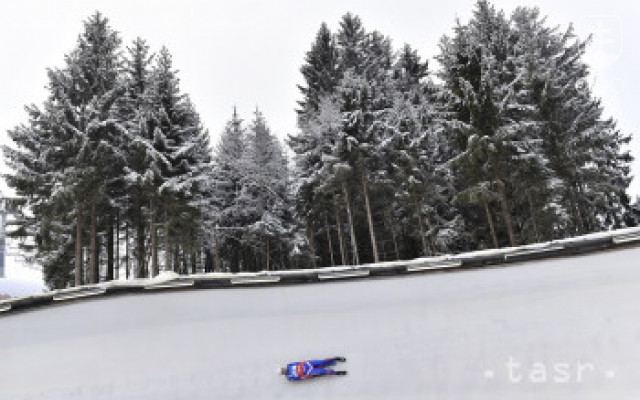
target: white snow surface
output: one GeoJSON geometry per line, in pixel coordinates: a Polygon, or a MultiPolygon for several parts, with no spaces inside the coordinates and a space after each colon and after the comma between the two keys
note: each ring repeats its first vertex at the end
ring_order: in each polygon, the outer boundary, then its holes
{"type": "Polygon", "coordinates": [[[0,299],[7,297],[24,297],[44,292],[44,287],[37,283],[30,281],[21,279],[11,278],[0,278],[0,299]]]}
{"type": "Polygon", "coordinates": [[[400,399],[617,399],[637,399],[640,376],[640,247],[636,246],[573,257],[555,258],[496,268],[306,285],[181,291],[104,297],[0,316],[0,400],[41,399],[343,399],[363,400],[400,399]],[[288,382],[275,371],[288,361],[344,355],[349,375],[296,383],[288,382]],[[520,365],[509,371],[509,360],[520,365]]]}

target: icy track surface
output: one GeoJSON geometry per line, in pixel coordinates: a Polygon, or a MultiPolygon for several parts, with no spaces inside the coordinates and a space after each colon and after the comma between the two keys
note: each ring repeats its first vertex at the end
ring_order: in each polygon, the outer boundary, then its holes
{"type": "Polygon", "coordinates": [[[409,399],[594,399],[637,400],[640,392],[640,248],[635,247],[570,258],[560,258],[490,269],[298,286],[186,291],[112,297],[72,303],[0,317],[0,400],[34,399],[312,399],[390,400],[409,399]],[[277,374],[278,367],[289,361],[344,355],[349,375],[291,384],[277,374]]]}

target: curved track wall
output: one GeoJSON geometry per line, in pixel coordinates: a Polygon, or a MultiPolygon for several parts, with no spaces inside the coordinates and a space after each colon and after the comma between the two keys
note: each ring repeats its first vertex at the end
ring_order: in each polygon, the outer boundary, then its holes
{"type": "Polygon", "coordinates": [[[594,236],[582,240],[583,248],[606,250],[567,258],[565,243],[416,261],[410,264],[391,264],[353,269],[335,269],[328,278],[327,271],[304,271],[280,274],[215,277],[168,277],[153,281],[82,288],[2,303],[6,312],[0,315],[0,399],[330,399],[637,399],[640,376],[640,248],[633,245],[637,232],[629,230],[606,236],[594,236]],[[291,384],[277,374],[278,367],[288,361],[343,355],[350,375],[291,384]],[[368,276],[437,268],[464,269],[457,273],[415,274],[368,280],[368,276]],[[493,264],[501,256],[512,268],[477,269],[481,264],[493,264]],[[287,285],[288,274],[298,279],[291,283],[320,280],[328,283],[319,285],[287,285]],[[187,287],[235,287],[231,290],[185,290],[187,287]],[[78,296],[90,296],[91,300],[76,300],[78,296]],[[539,261],[522,261],[543,256],[539,261]],[[15,312],[27,306],[29,312],[15,312]],[[37,304],[53,305],[33,308],[37,304]]]}

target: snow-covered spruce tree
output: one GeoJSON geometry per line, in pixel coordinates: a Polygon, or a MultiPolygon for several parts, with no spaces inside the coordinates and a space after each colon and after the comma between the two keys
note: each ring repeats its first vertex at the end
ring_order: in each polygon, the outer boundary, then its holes
{"type": "Polygon", "coordinates": [[[195,246],[195,237],[202,232],[202,215],[207,212],[203,196],[208,190],[208,178],[211,161],[208,134],[203,128],[198,115],[188,97],[180,91],[177,72],[173,69],[171,55],[164,46],[160,51],[151,74],[150,101],[154,110],[151,115],[152,137],[149,144],[153,147],[153,162],[145,173],[149,175],[149,204],[151,240],[151,263],[150,274],[155,275],[159,272],[158,233],[155,228],[159,222],[163,222],[163,234],[164,270],[178,269],[180,253],[195,246]],[[171,258],[172,254],[174,259],[172,264],[171,258]]]}
{"type": "MultiPolygon", "coordinates": [[[[111,197],[121,175],[120,167],[124,164],[122,149],[126,132],[118,121],[114,104],[122,90],[118,77],[121,61],[119,52],[120,38],[100,13],[95,13],[84,24],[84,32],[79,36],[76,48],[65,58],[65,67],[49,71],[49,97],[42,111],[34,107],[30,108],[30,123],[15,130],[13,134],[18,151],[8,151],[8,158],[16,173],[9,183],[16,185],[17,192],[28,199],[36,220],[43,221],[34,230],[39,258],[45,269],[68,268],[70,260],[74,260],[74,279],[66,284],[96,283],[99,278],[99,262],[98,231],[103,208],[109,211],[115,199],[111,197]],[[47,173],[39,178],[27,178],[31,183],[41,179],[42,188],[34,190],[27,187],[24,175],[36,165],[47,173]],[[89,255],[88,278],[83,275],[82,255],[87,224],[89,228],[89,255]],[[25,162],[27,156],[39,162],[25,162]],[[69,253],[74,246],[75,252],[69,253]]],[[[64,285],[63,279],[52,282],[57,288],[64,285]]],[[[61,275],[52,271],[51,276],[61,275]]]]}
{"type": "MultiPolygon", "coordinates": [[[[477,204],[484,212],[487,227],[494,246],[505,240],[500,225],[506,228],[510,244],[514,244],[517,236],[521,241],[532,242],[624,225],[629,202],[625,192],[628,182],[630,155],[621,149],[630,139],[616,131],[614,121],[602,119],[602,106],[585,84],[589,70],[582,60],[587,43],[576,38],[571,28],[564,32],[549,27],[536,9],[518,8],[509,20],[486,1],[478,1],[473,17],[466,26],[458,23],[452,38],[443,37],[439,59],[442,65],[441,75],[448,107],[455,117],[450,120],[448,137],[457,153],[452,162],[459,194],[455,198],[460,206],[477,204]]],[[[479,225],[480,213],[468,206],[463,208],[470,227],[479,225]]]]}
{"type": "MultiPolygon", "coordinates": [[[[352,147],[358,143],[356,136],[360,136],[361,130],[356,126],[359,120],[358,107],[359,86],[365,86],[367,81],[363,78],[367,34],[359,17],[349,13],[342,18],[336,38],[337,48],[337,69],[340,78],[335,87],[331,96],[333,107],[339,112],[340,124],[329,142],[324,141],[318,142],[322,146],[329,146],[322,152],[330,154],[325,163],[329,170],[325,170],[323,174],[330,182],[334,182],[345,209],[352,260],[353,264],[360,264],[360,252],[356,232],[353,202],[354,192],[362,175],[363,182],[366,182],[366,171],[362,168],[354,170],[356,160],[362,167],[362,159],[355,154],[350,160],[346,160],[352,148],[356,154],[358,149],[352,147]],[[345,132],[345,125],[350,125],[351,132],[345,132]],[[345,115],[354,112],[352,116],[345,115]]],[[[308,223],[310,240],[313,240],[314,230],[313,225],[308,223]]],[[[378,258],[377,251],[373,250],[374,258],[378,258]]],[[[370,235],[374,237],[374,232],[370,229],[370,235]]],[[[376,243],[374,239],[372,243],[375,250],[376,243]]]]}
{"type": "MultiPolygon", "coordinates": [[[[387,166],[378,154],[378,149],[385,137],[386,127],[385,119],[393,108],[394,86],[391,77],[394,60],[390,39],[375,31],[366,34],[358,18],[348,14],[343,18],[338,36],[339,66],[344,73],[336,91],[335,97],[342,116],[343,125],[336,138],[334,154],[341,162],[340,166],[344,176],[343,183],[343,191],[346,202],[353,195],[361,196],[371,249],[370,253],[372,262],[379,262],[381,258],[376,233],[389,231],[384,224],[376,229],[373,221],[381,219],[376,217],[384,214],[388,199],[393,189],[384,172],[387,166]]],[[[352,216],[348,214],[350,225],[354,228],[352,216]]],[[[355,245],[355,234],[351,240],[355,245]]]]}
{"type": "MultiPolygon", "coordinates": [[[[542,177],[546,167],[540,139],[541,124],[535,118],[535,100],[530,96],[531,80],[527,70],[527,51],[518,40],[517,34],[503,12],[496,10],[488,1],[480,0],[476,4],[472,19],[465,26],[458,22],[453,37],[443,37],[440,46],[441,52],[438,58],[441,64],[440,77],[444,83],[444,94],[447,99],[447,105],[453,116],[448,125],[448,138],[456,154],[451,162],[454,172],[457,190],[456,203],[463,207],[470,227],[480,225],[482,210],[488,231],[492,246],[499,247],[505,232],[509,245],[516,245],[518,241],[514,227],[514,213],[520,209],[519,203],[531,182],[523,177],[542,177]],[[500,221],[505,230],[500,232],[496,223],[500,221]]],[[[486,240],[480,237],[481,242],[487,245],[486,240]]]]}
{"type": "MultiPolygon", "coordinates": [[[[408,223],[406,216],[422,206],[411,199],[411,211],[407,213],[407,195],[402,201],[393,194],[398,183],[402,179],[397,171],[426,161],[408,160],[419,155],[405,151],[402,146],[412,145],[415,150],[428,142],[416,140],[424,132],[414,129],[401,140],[399,131],[413,110],[424,118],[420,126],[433,133],[433,129],[427,127],[433,117],[427,103],[431,100],[416,87],[425,88],[423,80],[426,69],[424,65],[410,65],[413,54],[406,53],[406,82],[397,74],[398,56],[393,53],[389,39],[377,32],[367,32],[357,16],[346,14],[340,22],[340,27],[334,38],[336,57],[336,67],[331,63],[311,63],[309,56],[302,70],[307,85],[301,88],[303,95],[302,105],[313,104],[318,107],[307,107],[299,118],[300,133],[290,137],[289,144],[296,155],[297,197],[298,213],[308,219],[309,242],[318,242],[319,246],[310,243],[310,249],[318,249],[318,258],[324,266],[337,259],[333,248],[340,248],[340,261],[358,263],[362,257],[375,262],[385,258],[399,257],[398,246],[390,243],[406,242],[400,236],[420,238],[419,221],[408,224],[398,224],[399,218],[408,223]],[[306,71],[322,69],[311,77],[332,76],[331,87],[312,99],[308,94],[318,80],[310,78],[306,71]],[[407,164],[401,167],[391,165],[400,155],[407,164]],[[408,84],[410,74],[415,74],[418,84],[408,84]],[[339,238],[332,238],[332,221],[335,225],[339,238]],[[369,247],[358,237],[368,236],[369,247]],[[400,117],[397,112],[406,112],[400,117]]],[[[324,43],[330,43],[326,29],[322,29],[317,37],[324,37],[324,43]]],[[[423,251],[408,251],[416,256],[423,251]]],[[[315,43],[312,52],[320,46],[315,43]]]]}
{"type": "Polygon", "coordinates": [[[278,260],[282,259],[279,253],[288,253],[289,238],[292,230],[292,222],[290,210],[288,169],[287,162],[280,144],[272,134],[261,112],[257,109],[246,136],[247,147],[242,156],[241,163],[245,172],[240,181],[240,191],[237,202],[243,224],[242,241],[244,249],[244,265],[253,270],[272,269],[274,265],[281,264],[278,260]]]}
{"type": "MultiPolygon", "coordinates": [[[[85,23],[85,31],[79,40],[75,62],[67,66],[69,71],[58,74],[58,79],[70,102],[65,111],[77,114],[70,123],[80,134],[84,133],[85,141],[75,165],[86,165],[91,171],[88,182],[89,213],[90,221],[89,272],[89,282],[96,283],[100,280],[99,265],[98,231],[99,227],[98,213],[109,216],[117,205],[117,198],[123,194],[117,189],[121,186],[122,170],[125,160],[123,149],[127,142],[127,134],[118,118],[116,102],[123,92],[123,86],[119,80],[122,60],[120,52],[121,41],[117,32],[109,27],[108,20],[98,12],[85,23]]],[[[102,224],[111,223],[107,218],[102,218],[102,224]]],[[[112,277],[113,273],[106,273],[112,277]]]]}
{"type": "Polygon", "coordinates": [[[338,67],[337,50],[334,36],[333,36],[325,23],[322,23],[310,50],[307,52],[304,63],[300,70],[306,84],[297,86],[302,94],[302,99],[299,103],[299,108],[297,111],[301,120],[305,120],[305,117],[311,115],[319,110],[321,99],[331,94],[337,84],[340,77],[338,67]]]}
{"type": "Polygon", "coordinates": [[[511,193],[514,217],[514,226],[523,242],[527,243],[549,240],[555,237],[555,226],[560,218],[556,207],[552,207],[552,188],[555,177],[545,153],[543,136],[544,124],[540,117],[540,110],[537,104],[544,80],[553,72],[548,70],[548,61],[553,54],[550,36],[554,30],[546,26],[544,19],[539,18],[537,9],[517,8],[510,18],[511,40],[514,45],[514,69],[518,75],[518,79],[514,85],[515,110],[522,121],[521,125],[526,134],[526,141],[518,146],[519,154],[524,154],[511,172],[511,181],[520,183],[513,184],[511,193]],[[521,151],[524,144],[529,151],[521,151]]]}
{"type": "MultiPolygon", "coordinates": [[[[315,129],[319,122],[319,115],[323,113],[340,78],[338,67],[336,40],[324,22],[320,28],[300,70],[306,84],[298,86],[303,98],[299,101],[298,124],[301,128],[301,133],[288,137],[288,145],[295,150],[298,167],[294,169],[295,181],[296,215],[299,220],[301,233],[298,237],[307,237],[307,245],[298,247],[299,253],[298,258],[306,256],[310,257],[310,265],[315,267],[318,261],[323,265],[329,265],[330,257],[322,257],[316,252],[315,234],[320,228],[313,225],[322,219],[321,215],[327,216],[328,210],[333,210],[332,195],[328,194],[323,186],[323,178],[320,178],[323,162],[322,157],[327,155],[326,139],[321,137],[323,133],[315,129]],[[310,254],[302,249],[313,250],[310,254]]],[[[332,230],[327,217],[324,229],[329,238],[332,230]]],[[[344,251],[341,257],[344,261],[344,251]]],[[[330,192],[335,191],[331,187],[330,192]]]]}
{"type": "Polygon", "coordinates": [[[242,211],[238,203],[238,198],[240,194],[242,178],[248,174],[243,161],[245,158],[244,154],[247,144],[245,139],[246,135],[242,120],[234,107],[232,118],[227,123],[218,143],[215,147],[213,159],[213,172],[211,176],[212,197],[213,205],[218,211],[217,218],[215,222],[214,241],[216,248],[216,269],[222,268],[238,273],[242,251],[242,211]]]}
{"type": "Polygon", "coordinates": [[[335,136],[332,154],[336,160],[334,171],[342,175],[350,192],[345,192],[363,203],[367,229],[354,229],[369,236],[372,251],[371,258],[374,262],[386,258],[409,257],[446,250],[456,242],[453,238],[462,226],[461,221],[455,218],[456,210],[449,206],[447,196],[451,196],[452,187],[446,179],[450,173],[444,162],[448,154],[447,143],[440,139],[441,115],[440,106],[435,101],[434,86],[427,77],[427,66],[409,46],[394,55],[388,38],[375,31],[368,33],[362,29],[358,18],[348,15],[343,18],[337,42],[340,68],[344,73],[334,93],[334,102],[340,111],[342,126],[335,136]]]}
{"type": "MultiPolygon", "coordinates": [[[[61,172],[66,170],[71,172],[68,160],[73,148],[61,146],[72,136],[58,125],[57,120],[61,116],[61,112],[55,108],[53,102],[48,100],[41,110],[34,105],[27,107],[29,121],[7,132],[17,147],[3,146],[6,163],[14,172],[5,176],[8,185],[14,189],[17,195],[27,200],[26,205],[31,211],[31,216],[23,220],[16,233],[34,238],[35,250],[35,261],[43,266],[44,280],[50,288],[63,288],[74,283],[74,225],[75,213],[74,204],[75,198],[73,188],[62,187],[62,179],[69,176],[61,172]]],[[[83,282],[82,274],[79,281],[83,282]]]]}
{"type": "Polygon", "coordinates": [[[187,96],[185,100],[185,112],[183,128],[172,152],[169,157],[174,166],[174,173],[166,183],[160,187],[161,193],[166,192],[172,195],[174,199],[171,208],[165,210],[164,232],[165,264],[169,265],[167,253],[172,244],[173,270],[184,274],[196,272],[197,253],[201,248],[209,255],[211,248],[209,240],[212,236],[210,229],[215,216],[215,210],[211,206],[211,194],[210,179],[212,164],[211,149],[208,131],[204,129],[193,104],[187,96]]]}
{"type": "MultiPolygon", "coordinates": [[[[321,96],[317,109],[312,112],[308,112],[305,119],[300,118],[299,123],[300,131],[298,135],[289,135],[288,144],[295,152],[294,161],[296,213],[304,226],[301,230],[306,233],[300,237],[308,237],[308,250],[314,250],[310,253],[312,266],[319,260],[323,266],[328,266],[330,257],[322,257],[317,254],[313,232],[317,232],[321,228],[312,226],[313,222],[317,224],[324,219],[322,215],[326,215],[325,234],[331,236],[331,229],[327,221],[330,213],[335,223],[340,251],[340,262],[345,265],[349,263],[344,238],[345,232],[343,224],[341,204],[338,193],[342,190],[338,177],[334,173],[334,167],[340,160],[333,155],[336,137],[342,126],[342,117],[338,106],[333,100],[332,95],[321,96]]],[[[331,240],[326,240],[329,246],[331,240]]],[[[332,252],[331,248],[328,253],[332,252]]]]}
{"type": "Polygon", "coordinates": [[[393,219],[388,225],[392,231],[392,239],[398,257],[409,258],[450,250],[454,245],[452,228],[459,228],[455,222],[456,210],[448,204],[454,188],[450,184],[450,172],[445,163],[449,154],[442,132],[442,120],[443,114],[435,97],[436,88],[428,76],[428,66],[409,45],[405,45],[398,54],[393,71],[393,109],[385,115],[385,126],[378,148],[378,157],[382,166],[379,173],[380,179],[386,179],[393,189],[390,205],[393,219]]]}
{"type": "Polygon", "coordinates": [[[559,237],[625,226],[625,219],[629,211],[629,200],[626,190],[630,182],[629,172],[631,155],[622,149],[631,139],[617,131],[613,118],[603,119],[601,101],[594,97],[588,85],[589,69],[582,59],[590,40],[583,41],[576,37],[571,26],[565,31],[548,28],[537,9],[520,8],[515,11],[512,18],[519,35],[535,40],[537,46],[531,56],[537,61],[537,75],[532,86],[532,92],[537,104],[544,154],[552,171],[549,188],[551,199],[548,207],[556,210],[557,217],[553,227],[553,236],[559,237]]]}
{"type": "Polygon", "coordinates": [[[146,243],[148,225],[146,217],[149,201],[148,194],[153,184],[153,168],[158,168],[156,163],[160,158],[151,144],[153,137],[151,91],[150,73],[154,56],[150,51],[149,47],[143,39],[137,38],[128,49],[128,55],[125,61],[124,78],[127,90],[119,101],[120,116],[127,129],[131,141],[126,148],[127,160],[125,168],[125,179],[127,196],[123,212],[127,225],[126,229],[133,227],[135,234],[135,248],[134,252],[136,261],[132,276],[139,278],[148,276],[145,263],[147,256],[146,243]]]}

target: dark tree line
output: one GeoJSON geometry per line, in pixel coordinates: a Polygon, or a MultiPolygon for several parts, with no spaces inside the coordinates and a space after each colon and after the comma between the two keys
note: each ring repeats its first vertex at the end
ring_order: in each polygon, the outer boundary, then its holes
{"type": "Polygon", "coordinates": [[[537,9],[521,7],[508,16],[487,1],[479,0],[469,22],[457,22],[451,34],[441,37],[437,69],[432,69],[409,44],[394,50],[390,37],[366,29],[357,15],[345,14],[334,33],[323,23],[302,65],[297,132],[286,139],[295,156],[291,166],[281,145],[258,108],[248,123],[234,110],[216,146],[210,146],[209,136],[188,96],[182,91],[167,48],[154,53],[142,38],[126,46],[99,12],[90,17],[63,67],[49,70],[48,97],[42,106],[27,106],[28,121],[8,132],[15,145],[3,147],[7,162],[13,171],[5,179],[23,200],[28,213],[12,234],[32,237],[29,245],[51,288],[117,279],[119,270],[131,278],[153,277],[162,270],[189,273],[220,271],[236,272],[358,264],[537,242],[638,224],[640,212],[627,196],[631,157],[624,148],[630,137],[617,131],[614,119],[604,117],[601,103],[585,84],[589,71],[583,56],[590,40],[578,39],[571,28],[550,27],[537,9]]]}
{"type": "Polygon", "coordinates": [[[585,84],[589,72],[583,58],[588,42],[576,37],[571,26],[564,30],[549,25],[536,8],[518,7],[509,17],[485,0],[477,1],[472,18],[467,23],[457,22],[452,34],[441,38],[438,68],[434,74],[409,45],[393,51],[390,39],[376,31],[367,31],[358,16],[345,14],[335,34],[323,23],[301,69],[304,78],[298,112],[300,132],[288,138],[295,155],[298,190],[295,197],[298,215],[307,222],[311,257],[320,265],[371,262],[485,248],[520,245],[637,224],[626,190],[630,182],[629,169],[632,158],[624,147],[631,139],[617,131],[614,120],[602,117],[602,105],[585,84]]]}
{"type": "Polygon", "coordinates": [[[161,269],[183,271],[195,265],[203,245],[202,225],[192,223],[201,219],[209,194],[210,147],[208,134],[203,128],[198,115],[188,97],[181,92],[169,51],[163,47],[158,54],[152,54],[144,40],[138,38],[124,54],[119,34],[110,27],[106,18],[97,12],[88,19],[74,49],[66,56],[63,68],[49,69],[49,95],[42,107],[28,106],[29,121],[8,132],[16,146],[3,148],[8,164],[15,171],[6,177],[8,183],[25,201],[30,213],[15,234],[32,236],[36,262],[42,264],[46,282],[52,287],[62,287],[113,279],[120,261],[124,262],[127,276],[138,277],[155,276],[161,269]]]}

